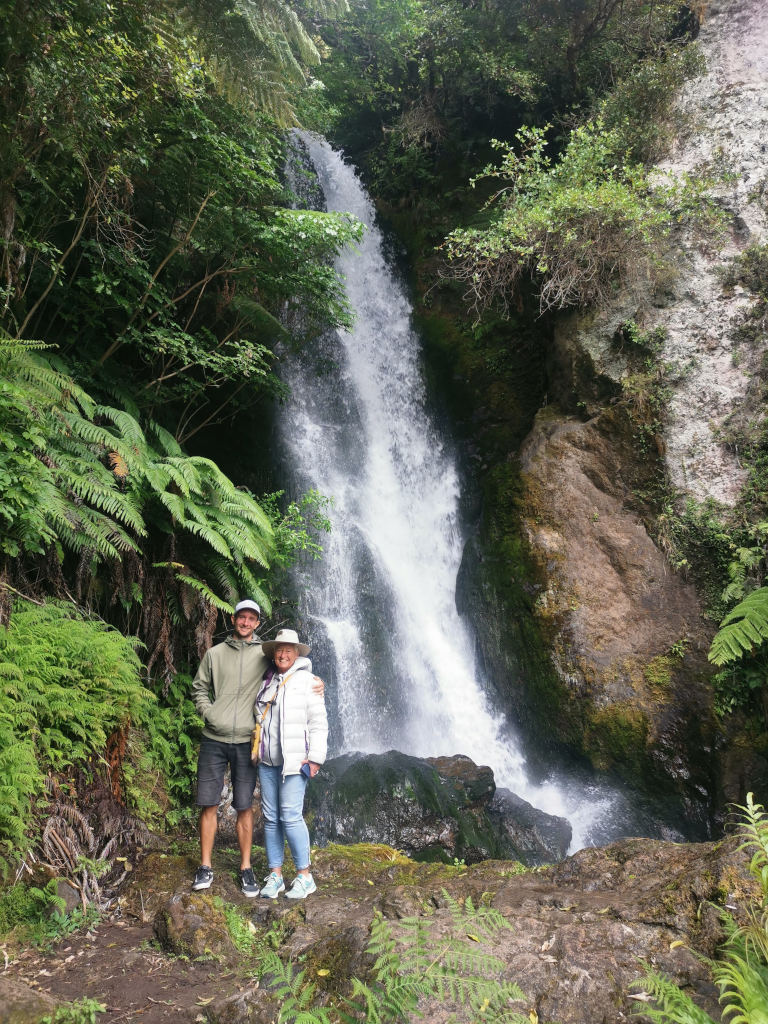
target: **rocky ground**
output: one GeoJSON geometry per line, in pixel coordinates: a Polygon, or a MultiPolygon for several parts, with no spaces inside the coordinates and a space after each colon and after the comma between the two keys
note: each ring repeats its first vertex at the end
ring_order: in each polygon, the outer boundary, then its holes
{"type": "MultiPolygon", "coordinates": [[[[731,843],[682,845],[646,840],[626,840],[608,847],[587,849],[551,868],[526,870],[514,862],[486,861],[469,867],[417,863],[386,846],[326,847],[313,856],[319,891],[295,907],[286,900],[247,900],[236,887],[236,856],[233,850],[216,852],[214,888],[194,895],[188,890],[195,863],[192,856],[152,852],[139,863],[120,897],[114,914],[86,934],[71,937],[50,952],[20,951],[0,975],[0,1024],[37,1024],[54,1003],[89,996],[107,1005],[102,1022],[253,1024],[277,1020],[278,1005],[263,974],[265,956],[272,952],[303,966],[317,988],[316,1000],[328,1004],[349,990],[351,977],[368,978],[372,961],[365,950],[376,911],[397,930],[398,922],[412,915],[428,919],[438,952],[456,929],[450,899],[496,908],[511,927],[495,939],[491,950],[504,964],[498,980],[517,982],[525,996],[513,1009],[539,1021],[566,1024],[607,1024],[624,1020],[643,1006],[643,989],[628,987],[643,974],[643,961],[670,975],[717,1019],[715,992],[696,953],[712,954],[720,937],[718,905],[740,906],[752,889],[741,855],[731,843]]],[[[447,1020],[445,1003],[423,1003],[427,1023],[447,1020]]],[[[484,948],[481,928],[464,929],[460,938],[484,948]]]]}

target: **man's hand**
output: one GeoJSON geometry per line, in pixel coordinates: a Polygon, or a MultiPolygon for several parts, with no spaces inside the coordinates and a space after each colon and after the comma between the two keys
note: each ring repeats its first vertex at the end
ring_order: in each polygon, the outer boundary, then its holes
{"type": "Polygon", "coordinates": [[[312,687],[313,692],[320,696],[324,696],[325,686],[324,681],[319,677],[315,675],[313,677],[315,681],[312,687]]]}

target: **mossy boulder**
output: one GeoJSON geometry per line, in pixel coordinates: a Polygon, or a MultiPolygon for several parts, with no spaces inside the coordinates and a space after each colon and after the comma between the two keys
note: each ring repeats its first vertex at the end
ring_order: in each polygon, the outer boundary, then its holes
{"type": "Polygon", "coordinates": [[[56,1002],[46,994],[35,990],[19,981],[8,978],[0,977],[0,1024],[41,1024],[45,1017],[50,1018],[56,1007],[56,1002]]]}
{"type": "Polygon", "coordinates": [[[712,756],[716,728],[712,708],[711,672],[705,659],[710,637],[694,587],[674,572],[647,529],[633,490],[631,425],[620,410],[609,410],[586,423],[551,408],[541,414],[522,451],[520,510],[523,534],[543,585],[532,610],[551,640],[552,661],[562,686],[561,710],[579,722],[580,751],[596,768],[614,773],[635,784],[672,789],[692,828],[703,826],[702,794],[717,795],[712,756]]]}
{"type": "Polygon", "coordinates": [[[154,923],[154,932],[161,946],[169,952],[194,958],[213,959],[228,959],[234,956],[235,950],[223,909],[215,904],[213,896],[208,893],[177,893],[157,914],[154,923]]]}
{"type": "Polygon", "coordinates": [[[498,799],[492,770],[461,756],[421,759],[393,751],[380,755],[346,754],[325,764],[308,789],[306,804],[314,842],[322,845],[328,843],[385,843],[419,860],[463,860],[470,863],[493,857],[511,857],[531,865],[563,859],[570,840],[570,826],[564,820],[542,813],[518,798],[498,799]]]}

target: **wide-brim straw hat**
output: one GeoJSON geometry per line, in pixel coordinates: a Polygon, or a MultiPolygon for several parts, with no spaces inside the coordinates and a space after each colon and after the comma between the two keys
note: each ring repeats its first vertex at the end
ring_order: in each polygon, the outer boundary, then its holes
{"type": "Polygon", "coordinates": [[[285,644],[291,644],[297,647],[299,655],[306,656],[310,651],[310,646],[299,641],[298,635],[294,630],[288,629],[282,629],[276,635],[274,640],[262,642],[262,651],[270,658],[274,657],[274,653],[277,646],[285,644]]]}

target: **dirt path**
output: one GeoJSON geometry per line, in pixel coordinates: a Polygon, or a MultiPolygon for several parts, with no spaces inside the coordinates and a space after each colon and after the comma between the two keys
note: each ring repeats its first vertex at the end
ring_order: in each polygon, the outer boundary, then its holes
{"type": "Polygon", "coordinates": [[[99,1019],[99,1024],[140,1021],[144,1024],[167,1024],[171,1021],[194,1021],[214,998],[232,993],[246,985],[246,976],[211,962],[196,962],[167,954],[157,949],[151,925],[132,925],[120,920],[105,920],[87,933],[71,936],[49,953],[28,950],[8,967],[4,974],[51,996],[58,1002],[90,997],[106,1004],[107,1010],[99,1019]]]}

